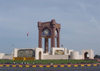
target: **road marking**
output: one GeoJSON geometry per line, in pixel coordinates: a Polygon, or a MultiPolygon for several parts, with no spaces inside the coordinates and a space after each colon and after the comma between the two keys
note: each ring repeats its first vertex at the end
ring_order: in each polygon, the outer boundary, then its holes
{"type": "Polygon", "coordinates": [[[97,66],[97,64],[93,64],[93,66],[97,66]]]}
{"type": "Polygon", "coordinates": [[[20,65],[18,66],[22,68],[24,66],[20,65]]]}
{"type": "Polygon", "coordinates": [[[0,67],[3,67],[3,65],[0,65],[0,67]]]}
{"type": "MultiPolygon", "coordinates": [[[[5,64],[0,64],[0,67],[11,67],[9,66],[13,67],[17,67],[17,66],[16,64],[12,65],[14,64],[9,65],[11,64],[7,64],[3,65],[5,64]]],[[[88,67],[93,66],[97,66],[99,64],[85,64],[87,65],[83,64],[80,64],[81,67],[88,66],[88,67]]],[[[47,67],[48,68],[52,66],[50,65],[44,65],[46,66],[42,65],[38,65],[39,68],[40,66],[42,68],[43,67],[47,67]]],[[[69,65],[66,66],[69,67],[73,67],[71,66],[78,67],[80,66],[76,64],[74,65],[69,64],[69,65]]],[[[18,67],[22,68],[24,66],[20,64],[21,65],[18,65],[18,67]]],[[[65,65],[62,64],[61,66],[60,64],[59,67],[65,67],[65,65]]],[[[27,67],[27,68],[31,66],[26,64],[25,67],[27,67]]],[[[37,67],[37,66],[37,65],[32,65],[33,68],[37,67]]],[[[54,68],[58,67],[58,65],[53,65],[53,67],[56,67],[54,68]]]]}
{"type": "Polygon", "coordinates": [[[60,65],[60,67],[64,67],[64,65],[60,65]]]}
{"type": "Polygon", "coordinates": [[[53,67],[58,67],[58,65],[53,65],[53,67]]]}
{"type": "Polygon", "coordinates": [[[46,67],[50,67],[50,65],[46,65],[46,67]]]}
{"type": "Polygon", "coordinates": [[[87,66],[91,66],[91,64],[87,64],[87,66]]]}
{"type": "Polygon", "coordinates": [[[28,67],[26,68],[31,67],[29,65],[25,65],[25,67],[28,67]]]}
{"type": "Polygon", "coordinates": [[[6,65],[6,67],[10,67],[10,65],[6,65]]]}
{"type": "Polygon", "coordinates": [[[71,67],[71,65],[67,65],[67,67],[71,67]]]}
{"type": "Polygon", "coordinates": [[[84,67],[86,65],[81,64],[81,67],[84,67]]]}
{"type": "Polygon", "coordinates": [[[43,65],[39,65],[39,67],[45,67],[43,65]]]}
{"type": "Polygon", "coordinates": [[[74,65],[74,67],[78,67],[78,65],[74,65]]]}
{"type": "Polygon", "coordinates": [[[12,67],[16,67],[16,65],[12,65],[12,67]]]}
{"type": "Polygon", "coordinates": [[[36,65],[31,66],[34,67],[36,67],[36,65]]]}

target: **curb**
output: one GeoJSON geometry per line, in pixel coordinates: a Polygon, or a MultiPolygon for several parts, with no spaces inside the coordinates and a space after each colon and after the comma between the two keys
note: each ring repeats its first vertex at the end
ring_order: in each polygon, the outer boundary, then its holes
{"type": "Polygon", "coordinates": [[[48,65],[50,64],[46,65],[40,64],[36,65],[30,64],[0,64],[0,68],[3,67],[11,67],[15,68],[18,67],[20,68],[25,67],[27,68],[31,67],[35,68],[38,67],[43,68],[43,67],[47,68],[54,67],[54,68],[59,67],[63,68],[64,67],[87,67],[94,66],[92,67],[100,66],[100,63],[96,64],[60,64],[48,65]]]}

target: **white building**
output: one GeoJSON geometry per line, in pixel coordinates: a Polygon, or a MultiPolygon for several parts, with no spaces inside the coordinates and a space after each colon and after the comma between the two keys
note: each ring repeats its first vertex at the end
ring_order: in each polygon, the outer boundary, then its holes
{"type": "Polygon", "coordinates": [[[83,59],[94,59],[94,54],[93,50],[82,50],[81,53],[77,51],[71,50],[65,49],[67,48],[51,48],[50,52],[44,53],[44,52],[43,48],[32,48],[34,49],[30,48],[19,48],[21,49],[16,48],[14,49],[14,53],[13,57],[35,57],[36,60],[49,60],[53,59],[51,60],[56,59],[74,59],[78,60],[83,59]]]}
{"type": "Polygon", "coordinates": [[[10,54],[0,53],[0,59],[13,59],[13,54],[10,54]]]}

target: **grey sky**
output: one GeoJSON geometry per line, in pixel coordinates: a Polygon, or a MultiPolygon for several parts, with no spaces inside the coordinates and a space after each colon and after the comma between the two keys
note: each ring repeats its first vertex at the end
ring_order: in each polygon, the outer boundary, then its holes
{"type": "Polygon", "coordinates": [[[100,0],[0,0],[0,52],[10,53],[12,52],[14,48],[33,48],[38,46],[38,35],[37,22],[40,21],[42,22],[49,21],[52,19],[55,19],[57,23],[60,23],[62,27],[61,30],[61,44],[65,45],[63,46],[69,49],[79,50],[84,49],[93,49],[95,52],[95,54],[100,54],[100,0]],[[28,41],[26,34],[28,32],[29,32],[29,36],[28,41]]]}

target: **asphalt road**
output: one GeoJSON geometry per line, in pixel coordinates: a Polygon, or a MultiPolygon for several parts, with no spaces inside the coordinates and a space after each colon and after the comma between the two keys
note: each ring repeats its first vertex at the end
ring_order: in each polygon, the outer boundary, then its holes
{"type": "Polygon", "coordinates": [[[10,67],[2,67],[1,66],[0,71],[100,71],[100,66],[94,66],[96,67],[92,66],[85,66],[83,67],[80,66],[76,67],[58,67],[54,68],[56,67],[52,67],[46,68],[48,67],[41,67],[43,68],[39,67],[34,68],[32,67],[27,67],[29,68],[24,67],[20,68],[21,67],[14,67],[16,68],[10,67]]]}

